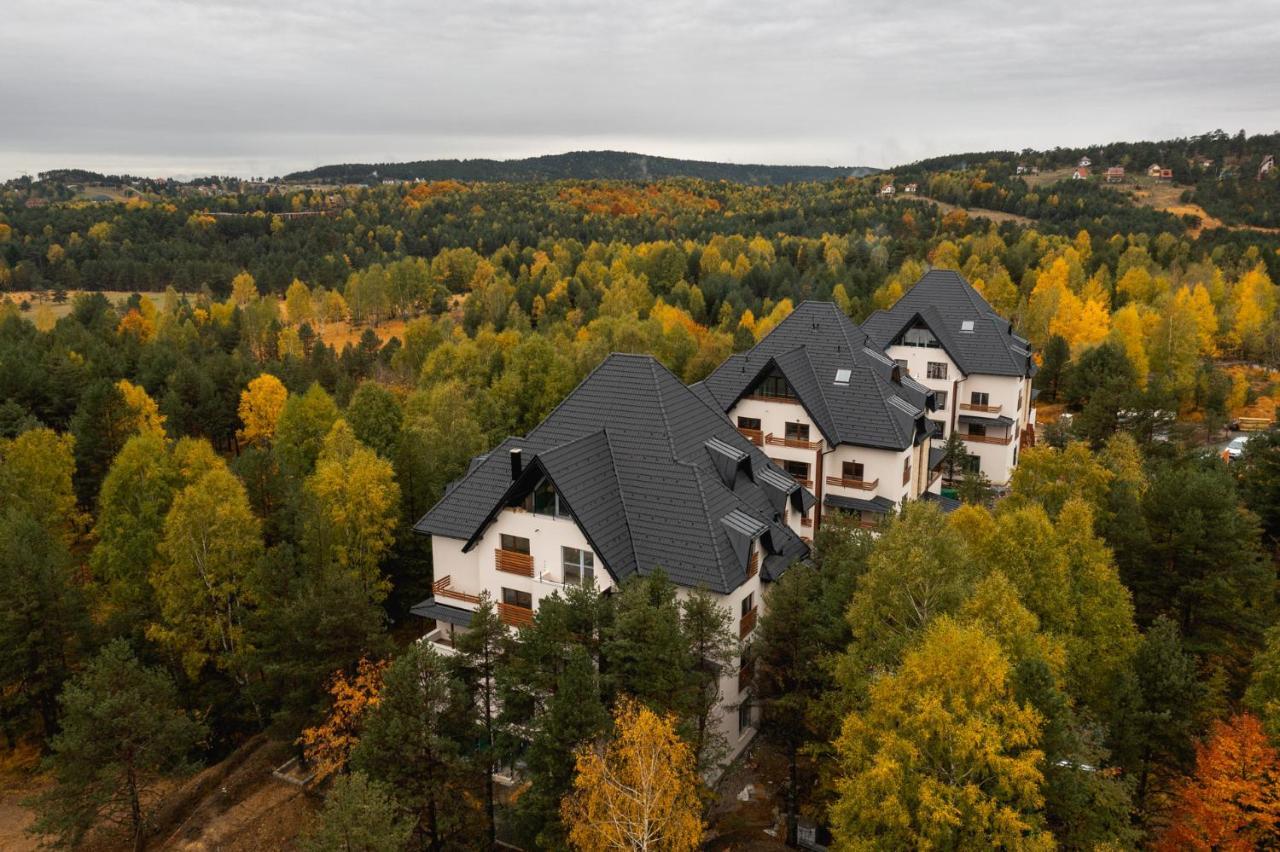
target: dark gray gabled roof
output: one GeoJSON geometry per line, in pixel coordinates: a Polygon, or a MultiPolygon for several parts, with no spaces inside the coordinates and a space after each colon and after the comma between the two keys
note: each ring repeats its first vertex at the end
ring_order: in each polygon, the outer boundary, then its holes
{"type": "Polygon", "coordinates": [[[478,461],[414,527],[419,532],[466,540],[471,547],[500,509],[519,499],[544,477],[554,486],[605,567],[617,582],[661,568],[678,584],[727,594],[746,580],[747,564],[741,557],[741,537],[755,535],[787,563],[808,554],[807,545],[781,522],[768,485],[762,479],[788,478],[728,422],[721,411],[684,385],[651,357],[615,354],[606,359],[537,427],[523,438],[509,438],[478,461]],[[522,474],[512,481],[510,449],[521,448],[522,474]]]}
{"type": "Polygon", "coordinates": [[[1029,342],[1013,333],[1011,322],[997,315],[983,297],[958,273],[948,270],[930,270],[889,309],[876,311],[862,325],[862,330],[880,349],[886,349],[905,331],[918,321],[927,326],[956,365],[966,375],[975,374],[1021,376],[1033,376],[1035,369],[1029,342]]]}
{"type": "Polygon", "coordinates": [[[699,395],[710,398],[727,413],[742,396],[753,391],[763,377],[775,369],[783,375],[829,445],[846,444],[901,450],[917,444],[928,432],[923,413],[932,406],[932,392],[919,383],[900,375],[896,364],[870,343],[865,335],[834,303],[804,301],[749,352],[732,355],[705,380],[692,388],[699,395]]]}

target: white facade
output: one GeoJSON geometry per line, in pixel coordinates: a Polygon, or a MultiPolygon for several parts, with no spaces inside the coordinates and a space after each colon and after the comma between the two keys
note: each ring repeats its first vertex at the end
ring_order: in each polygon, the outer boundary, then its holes
{"type": "Polygon", "coordinates": [[[978,468],[996,487],[1007,485],[1016,466],[1024,433],[1035,424],[1031,379],[1027,377],[962,373],[941,346],[913,346],[897,344],[889,347],[886,354],[906,368],[910,377],[938,393],[939,407],[929,416],[942,426],[943,440],[955,430],[965,439],[970,455],[977,459],[978,468]],[[985,424],[961,423],[961,416],[989,421],[985,424]],[[1005,426],[1000,418],[1008,418],[1012,424],[1005,426]]]}
{"type": "MultiPolygon", "coordinates": [[[[789,472],[818,499],[804,518],[796,518],[794,511],[789,514],[788,523],[802,538],[811,539],[824,511],[823,498],[826,494],[865,500],[881,496],[899,507],[907,500],[919,498],[933,484],[928,466],[929,438],[903,451],[845,444],[830,446],[799,400],[776,397],[744,396],[727,412],[730,421],[758,445],[783,470],[789,472]],[[795,436],[805,436],[806,430],[796,426],[807,428],[807,441],[795,440],[795,436]]],[[[864,512],[861,520],[869,527],[881,519],[864,512]]]]}
{"type": "MultiPolygon", "coordinates": [[[[473,549],[464,553],[462,540],[432,535],[435,602],[474,611],[481,593],[487,590],[503,621],[514,628],[528,622],[544,598],[567,587],[564,548],[591,555],[594,585],[602,591],[614,589],[615,584],[574,519],[507,507],[500,511],[473,549]],[[521,544],[528,542],[528,558],[516,558],[502,545],[521,544]]],[[[729,758],[735,757],[754,735],[754,722],[741,726],[739,708],[746,695],[739,687],[739,665],[723,673],[719,680],[719,701],[711,719],[729,746],[729,758]]],[[[753,545],[754,573],[729,595],[710,594],[729,612],[735,634],[746,642],[764,608],[760,568],[765,554],[758,542],[753,545]],[[748,601],[749,615],[742,612],[744,601],[748,601]]],[[[440,621],[424,638],[444,654],[454,653],[453,644],[463,629],[440,621]]],[[[677,593],[684,598],[691,591],[680,586],[677,593]]],[[[577,582],[570,576],[568,586],[577,582]]]]}

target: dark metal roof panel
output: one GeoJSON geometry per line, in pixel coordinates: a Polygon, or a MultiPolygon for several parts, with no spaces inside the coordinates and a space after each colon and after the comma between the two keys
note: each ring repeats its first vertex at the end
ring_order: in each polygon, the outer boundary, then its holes
{"type": "Polygon", "coordinates": [[[930,270],[890,308],[874,312],[862,325],[862,329],[876,345],[885,348],[918,318],[925,323],[960,370],[966,374],[1024,376],[1033,375],[1035,368],[1028,342],[1014,334],[1009,321],[997,315],[986,300],[958,273],[948,270],[930,270]],[[967,324],[972,324],[972,330],[965,330],[967,324]]]}

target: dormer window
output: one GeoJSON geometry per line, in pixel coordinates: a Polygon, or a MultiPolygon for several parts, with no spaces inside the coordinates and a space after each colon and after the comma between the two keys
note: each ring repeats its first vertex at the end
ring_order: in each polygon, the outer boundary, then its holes
{"type": "Polygon", "coordinates": [[[774,370],[763,378],[756,389],[755,394],[761,396],[788,399],[796,399],[796,394],[780,371],[774,370]]]}
{"type": "Polygon", "coordinates": [[[555,517],[569,517],[568,507],[564,505],[557,492],[549,480],[544,477],[525,498],[521,505],[527,511],[537,514],[555,517]]]}

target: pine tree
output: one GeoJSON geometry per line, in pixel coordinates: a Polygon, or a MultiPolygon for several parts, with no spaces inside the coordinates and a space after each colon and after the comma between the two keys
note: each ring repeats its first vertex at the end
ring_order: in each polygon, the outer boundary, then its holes
{"type": "Polygon", "coordinates": [[[143,848],[159,799],[153,792],[166,779],[185,774],[192,768],[186,759],[206,732],[179,707],[175,686],[166,673],[139,665],[125,640],[114,640],[67,687],[60,699],[62,730],[54,739],[46,766],[56,785],[33,801],[40,816],[32,828],[33,833],[54,835],[73,846],[95,827],[115,827],[127,831],[137,852],[143,848]]]}
{"type": "Polygon", "coordinates": [[[338,777],[327,793],[321,811],[304,832],[299,841],[300,848],[306,852],[402,852],[411,836],[413,825],[402,818],[401,808],[394,798],[394,791],[384,785],[370,780],[366,774],[358,772],[338,777]]]}

